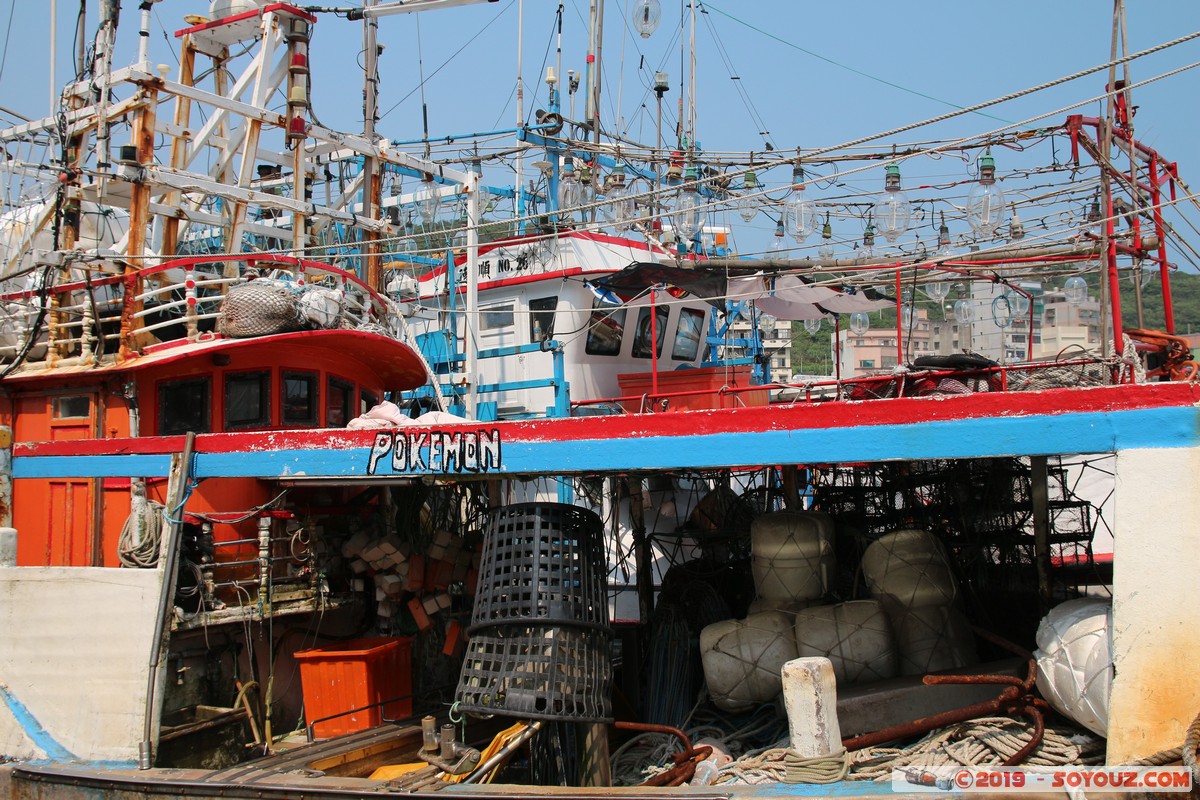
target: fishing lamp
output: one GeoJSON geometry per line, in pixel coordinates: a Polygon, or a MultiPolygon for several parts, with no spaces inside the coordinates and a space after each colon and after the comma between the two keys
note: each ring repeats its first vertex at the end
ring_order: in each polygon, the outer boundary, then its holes
{"type": "Polygon", "coordinates": [[[1024,317],[1029,310],[1030,302],[1029,297],[1024,293],[1013,287],[1008,287],[1005,292],[1010,307],[1013,315],[1017,317],[1024,317]]]}
{"type": "Polygon", "coordinates": [[[785,250],[785,242],[784,238],[785,234],[783,217],[776,223],[776,227],[773,236],[773,242],[770,249],[774,252],[781,253],[785,250]]]}
{"type": "Polygon", "coordinates": [[[909,229],[911,222],[911,208],[909,200],[901,188],[901,176],[899,168],[896,164],[889,164],[886,168],[883,194],[873,205],[873,216],[879,231],[889,243],[894,242],[909,229]]]}
{"type": "Polygon", "coordinates": [[[870,327],[870,320],[868,314],[864,312],[855,312],[850,315],[849,327],[851,332],[857,336],[863,335],[870,327]]]}
{"type": "Polygon", "coordinates": [[[1011,218],[1009,225],[1009,241],[1018,241],[1024,238],[1025,233],[1022,221],[1019,218],[1014,204],[1013,203],[1011,218]]]}
{"type": "Polygon", "coordinates": [[[1087,299],[1088,293],[1088,288],[1086,280],[1080,276],[1072,276],[1065,281],[1063,289],[1067,302],[1072,305],[1080,305],[1087,299]]]}
{"type": "Polygon", "coordinates": [[[758,212],[758,199],[751,195],[760,188],[755,171],[749,171],[744,175],[743,189],[746,193],[739,197],[736,203],[737,212],[747,224],[752,221],[758,212]]]}
{"type": "Polygon", "coordinates": [[[426,172],[421,180],[425,187],[418,203],[418,212],[425,227],[431,226],[434,222],[439,211],[440,201],[435,188],[432,174],[426,172]]]}
{"type": "Polygon", "coordinates": [[[977,237],[991,238],[1000,226],[1004,224],[1007,214],[1007,205],[1003,194],[995,179],[995,164],[989,149],[980,160],[979,180],[974,183],[968,193],[966,212],[967,220],[977,237]]]}
{"type": "Polygon", "coordinates": [[[605,219],[619,232],[627,230],[631,227],[635,212],[634,202],[626,186],[626,175],[623,165],[616,165],[608,177],[605,195],[606,204],[601,207],[601,212],[605,219]]]}
{"type": "Polygon", "coordinates": [[[794,166],[793,173],[792,186],[793,192],[791,196],[785,203],[785,218],[787,222],[788,232],[798,244],[803,242],[816,228],[816,211],[815,204],[806,196],[803,169],[798,163],[794,166]]]}
{"type": "Polygon", "coordinates": [[[923,290],[928,297],[936,302],[941,303],[948,297],[951,287],[950,282],[940,281],[926,283],[923,287],[923,290]]]}
{"type": "Polygon", "coordinates": [[[935,256],[940,257],[946,257],[951,255],[952,249],[950,233],[944,217],[944,212],[941,212],[941,220],[938,232],[937,248],[935,252],[935,256]]]}
{"type": "Polygon", "coordinates": [[[1100,235],[1100,228],[1099,223],[1101,218],[1099,201],[1098,197],[1094,197],[1090,205],[1086,216],[1087,224],[1087,231],[1096,236],[1100,235]]]}
{"type": "Polygon", "coordinates": [[[960,299],[955,302],[953,309],[954,320],[960,324],[971,324],[975,319],[975,307],[972,301],[968,299],[960,299]]]}
{"type": "Polygon", "coordinates": [[[695,165],[689,165],[684,176],[684,181],[679,194],[672,217],[672,222],[676,233],[683,241],[691,241],[701,229],[703,211],[700,197],[696,186],[697,172],[695,165]]]}
{"type": "Polygon", "coordinates": [[[815,334],[819,332],[822,326],[822,321],[820,317],[813,318],[804,320],[803,325],[805,330],[810,334],[815,334]]]}
{"type": "Polygon", "coordinates": [[[832,239],[832,231],[829,218],[829,214],[827,211],[821,234],[821,242],[818,248],[818,256],[822,259],[829,259],[833,257],[834,253],[834,245],[832,239]]]}
{"type": "Polygon", "coordinates": [[[632,20],[634,28],[643,39],[651,37],[659,25],[661,17],[661,8],[659,0],[636,0],[632,12],[632,20]]]}
{"type": "Polygon", "coordinates": [[[579,205],[580,195],[580,189],[573,165],[569,159],[564,164],[559,179],[557,195],[558,210],[560,214],[569,213],[569,210],[579,205]]]}
{"type": "Polygon", "coordinates": [[[873,223],[869,220],[864,233],[862,246],[859,250],[858,254],[860,259],[870,259],[875,257],[875,228],[873,223]]]}

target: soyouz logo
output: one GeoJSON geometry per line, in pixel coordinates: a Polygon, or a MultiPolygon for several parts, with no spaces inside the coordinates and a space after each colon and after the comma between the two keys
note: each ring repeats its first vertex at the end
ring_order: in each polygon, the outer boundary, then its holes
{"type": "Polygon", "coordinates": [[[976,767],[942,766],[938,767],[909,767],[892,770],[892,789],[898,792],[940,792],[959,791],[1013,793],[1071,789],[1115,791],[1191,792],[1192,776],[1188,767],[1139,767],[1129,766],[1095,767],[1064,766],[1060,767],[976,767]]]}

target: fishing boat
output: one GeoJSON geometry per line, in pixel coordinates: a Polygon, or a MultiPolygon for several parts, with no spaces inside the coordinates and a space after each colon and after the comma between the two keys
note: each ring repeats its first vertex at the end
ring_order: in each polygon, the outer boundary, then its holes
{"type": "MultiPolygon", "coordinates": [[[[428,0],[340,9],[219,0],[176,32],[178,68],[151,66],[152,2],[140,6],[138,57],[126,68],[112,65],[119,4],[103,3],[93,58],[60,95],[58,114],[0,129],[7,156],[0,333],[0,748],[12,797],[338,796],[365,792],[574,796],[855,794],[993,787],[940,781],[996,778],[1007,767],[1100,770],[1133,764],[1190,788],[1200,708],[1192,585],[1200,560],[1191,477],[1200,448],[1200,369],[1172,314],[1171,287],[1190,252],[1172,219],[1196,204],[1178,164],[1134,136],[1134,84],[1114,76],[1143,53],[1125,54],[1079,74],[1109,76],[1100,117],[1068,112],[963,138],[891,145],[918,123],[843,145],[791,151],[705,152],[687,128],[647,146],[599,124],[599,67],[588,68],[584,117],[575,115],[576,78],[548,70],[546,109],[518,120],[516,150],[473,142],[452,157],[435,157],[430,133],[406,145],[377,132],[378,17],[472,3],[428,0]],[[313,101],[313,31],[349,15],[364,28],[365,130],[341,132],[318,122],[313,101]],[[975,171],[908,197],[900,172],[951,153],[975,171]],[[828,343],[829,374],[793,377],[782,355],[802,336],[828,343]],[[774,244],[736,246],[739,225],[767,216],[774,244]],[[862,173],[878,181],[875,190],[814,196],[862,173]],[[516,160],[514,185],[492,185],[494,166],[516,160]],[[993,154],[1008,149],[1023,165],[1006,175],[993,154]]],[[[629,25],[649,37],[662,12],[656,0],[638,0],[629,25]]],[[[592,31],[604,31],[604,3],[591,2],[592,31]]],[[[668,79],[655,77],[659,115],[668,79]]]]}

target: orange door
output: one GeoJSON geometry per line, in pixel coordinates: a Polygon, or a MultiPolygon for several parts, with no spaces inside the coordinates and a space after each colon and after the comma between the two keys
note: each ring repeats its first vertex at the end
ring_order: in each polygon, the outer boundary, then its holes
{"type": "Polygon", "coordinates": [[[93,500],[92,481],[88,479],[61,479],[48,481],[49,506],[47,518],[45,549],[45,564],[53,566],[93,566],[93,500]]]}
{"type": "MultiPolygon", "coordinates": [[[[14,481],[13,512],[14,524],[18,530],[18,564],[22,566],[90,566],[99,564],[95,513],[96,483],[95,479],[22,479],[14,481]]],[[[75,393],[33,394],[20,397],[16,400],[15,438],[22,441],[49,441],[87,439],[96,436],[99,397],[95,391],[81,390],[75,393]]]]}

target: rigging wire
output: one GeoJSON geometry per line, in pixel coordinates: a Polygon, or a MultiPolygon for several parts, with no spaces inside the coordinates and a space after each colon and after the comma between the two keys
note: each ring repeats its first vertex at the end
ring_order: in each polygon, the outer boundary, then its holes
{"type": "Polygon", "coordinates": [[[3,51],[0,55],[0,77],[2,77],[6,60],[8,48],[11,38],[11,28],[15,10],[15,4],[16,0],[10,0],[10,9],[7,24],[3,51]]]}
{"type": "MultiPolygon", "coordinates": [[[[957,109],[964,109],[960,105],[932,96],[860,70],[815,52],[808,50],[734,16],[711,3],[705,3],[709,8],[727,18],[757,33],[791,48],[845,70],[902,91],[957,109]]],[[[1000,122],[1008,122],[1008,120],[988,114],[981,115],[1000,122]]]]}
{"type": "MultiPolygon", "coordinates": [[[[497,13],[491,17],[488,22],[427,76],[423,76],[423,66],[418,86],[412,89],[386,111],[379,116],[381,120],[401,105],[414,94],[420,91],[423,109],[425,105],[424,94],[425,83],[437,75],[440,71],[451,63],[468,47],[485,32],[513,6],[515,0],[509,0],[508,4],[497,13]]],[[[421,43],[420,30],[420,16],[418,13],[416,21],[418,32],[417,42],[418,46],[418,61],[421,65],[420,52],[421,43]]],[[[429,138],[426,124],[425,137],[429,138]]]]}
{"type": "Polygon", "coordinates": [[[740,96],[750,118],[758,128],[759,135],[763,137],[766,150],[775,150],[774,146],[770,140],[771,135],[764,120],[746,90],[744,85],[733,64],[732,59],[721,39],[711,17],[708,13],[703,2],[699,2],[698,7],[711,34],[718,54],[725,65],[731,81],[733,81],[737,92],[740,96]]]}

